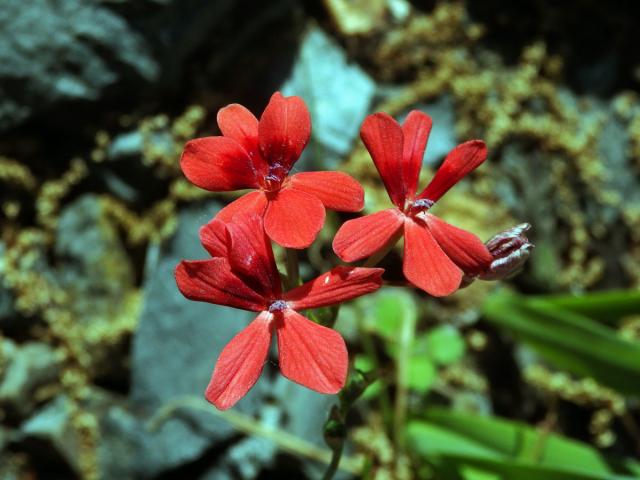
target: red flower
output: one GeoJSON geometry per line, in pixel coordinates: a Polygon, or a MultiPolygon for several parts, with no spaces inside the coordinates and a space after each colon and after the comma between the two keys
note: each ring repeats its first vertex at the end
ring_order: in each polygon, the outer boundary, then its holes
{"type": "Polygon", "coordinates": [[[369,256],[396,242],[400,235],[404,235],[404,250],[403,273],[411,283],[434,296],[444,296],[452,293],[459,288],[463,274],[476,275],[490,265],[492,257],[485,245],[473,234],[450,225],[427,211],[453,186],[486,159],[487,152],[485,144],[479,140],[472,140],[458,146],[450,152],[428,186],[416,197],[416,191],[424,152],[432,124],[431,118],[422,112],[412,111],[402,126],[386,113],[378,113],[368,116],[361,129],[361,137],[372,157],[392,201],[397,207],[345,222],[336,234],[332,248],[343,261],[352,262],[369,256]]]}
{"type": "Polygon", "coordinates": [[[307,144],[311,130],[310,115],[301,97],[284,97],[276,91],[259,120],[243,106],[235,104],[222,108],[217,115],[218,124],[223,135],[196,139],[187,143],[181,158],[181,167],[186,177],[197,186],[210,191],[227,191],[243,189],[256,189],[233,202],[219,212],[217,218],[229,223],[237,212],[254,212],[264,217],[265,230],[270,238],[282,246],[292,248],[306,248],[313,242],[324,223],[325,207],[333,210],[355,212],[363,208],[364,191],[355,179],[341,172],[306,172],[289,176],[290,171],[307,144]]]}
{"type": "Polygon", "coordinates": [[[282,293],[280,279],[269,240],[264,233],[263,220],[255,214],[236,216],[234,223],[226,223],[215,219],[201,229],[201,242],[214,259],[181,262],[176,268],[175,275],[178,288],[188,299],[229,306],[250,311],[260,312],[256,319],[230,341],[221,353],[206,392],[206,398],[219,409],[228,409],[244,396],[257,380],[265,363],[273,331],[277,336],[280,369],[283,375],[293,381],[321,393],[337,393],[344,385],[347,373],[348,357],[344,340],[337,332],[308,320],[296,311],[336,304],[377,290],[381,286],[383,269],[371,268],[338,267],[286,293],[282,293]]]}

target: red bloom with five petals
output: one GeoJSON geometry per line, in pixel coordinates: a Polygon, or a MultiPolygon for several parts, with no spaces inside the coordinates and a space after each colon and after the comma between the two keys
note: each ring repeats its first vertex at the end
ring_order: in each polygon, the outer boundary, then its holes
{"type": "Polygon", "coordinates": [[[340,211],[358,212],[363,208],[363,189],[355,179],[341,172],[305,172],[289,176],[290,171],[307,144],[311,133],[310,115],[301,97],[284,97],[276,91],[259,120],[242,105],[232,104],[218,111],[217,122],[223,135],[196,139],[187,143],[181,158],[181,167],[186,177],[197,186],[210,191],[228,191],[244,189],[256,189],[233,202],[218,213],[218,219],[228,223],[238,212],[255,213],[264,217],[264,225],[268,236],[282,246],[292,248],[306,248],[312,243],[323,225],[325,217],[325,207],[340,211]]]}
{"type": "Polygon", "coordinates": [[[280,277],[274,259],[270,242],[264,231],[262,219],[254,213],[249,215],[237,214],[232,224],[215,219],[201,229],[201,242],[214,259],[181,262],[176,268],[175,275],[178,287],[184,296],[192,300],[203,301],[258,312],[258,317],[229,342],[220,354],[209,385],[206,390],[206,398],[219,409],[228,409],[244,396],[257,380],[266,360],[273,332],[277,335],[280,369],[284,376],[295,382],[321,393],[336,393],[344,386],[348,365],[348,356],[344,340],[337,332],[309,320],[296,311],[337,304],[377,290],[381,286],[383,269],[371,268],[337,267],[313,280],[285,293],[281,291],[280,277]]]}
{"type": "Polygon", "coordinates": [[[431,117],[421,112],[412,110],[402,126],[386,113],[378,113],[368,116],[361,129],[361,137],[377,168],[390,198],[397,207],[345,222],[338,231],[333,242],[334,251],[343,261],[352,262],[370,256],[396,242],[400,235],[404,235],[404,249],[403,272],[411,283],[434,296],[444,296],[452,293],[459,288],[463,274],[474,276],[483,271],[491,264],[492,257],[487,248],[474,234],[448,224],[428,211],[446,192],[466,175],[485,161],[487,152],[484,142],[477,140],[469,141],[458,146],[449,153],[431,181],[421,193],[416,196],[418,181],[424,152],[432,124],[431,117]]]}

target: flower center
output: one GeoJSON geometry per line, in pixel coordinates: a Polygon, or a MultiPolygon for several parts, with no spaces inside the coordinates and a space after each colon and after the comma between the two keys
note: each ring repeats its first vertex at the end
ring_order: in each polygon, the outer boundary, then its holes
{"type": "Polygon", "coordinates": [[[281,312],[289,308],[287,303],[283,300],[276,300],[270,305],[268,309],[269,313],[272,313],[281,312]]]}
{"type": "Polygon", "coordinates": [[[418,199],[413,202],[408,204],[405,208],[405,214],[412,216],[415,216],[419,214],[427,211],[433,206],[435,202],[429,199],[418,199]]]}
{"type": "Polygon", "coordinates": [[[263,189],[267,192],[277,192],[281,187],[282,183],[288,174],[288,170],[282,165],[278,163],[273,163],[275,164],[270,165],[267,174],[263,178],[263,189]]]}

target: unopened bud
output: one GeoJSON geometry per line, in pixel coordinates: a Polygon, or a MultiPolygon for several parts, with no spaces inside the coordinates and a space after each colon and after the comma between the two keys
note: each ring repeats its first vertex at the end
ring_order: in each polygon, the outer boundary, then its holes
{"type": "Polygon", "coordinates": [[[532,227],[527,223],[523,223],[496,235],[485,244],[494,258],[488,269],[479,275],[479,278],[485,280],[500,280],[508,278],[514,275],[520,271],[529,257],[534,246],[524,234],[532,227]]]}
{"type": "Polygon", "coordinates": [[[522,268],[528,259],[534,246],[524,234],[532,227],[527,223],[523,223],[499,233],[492,238],[485,244],[494,259],[486,270],[474,276],[470,275],[464,275],[460,289],[464,288],[473,282],[477,278],[484,280],[501,280],[509,278],[518,273],[522,268]]]}

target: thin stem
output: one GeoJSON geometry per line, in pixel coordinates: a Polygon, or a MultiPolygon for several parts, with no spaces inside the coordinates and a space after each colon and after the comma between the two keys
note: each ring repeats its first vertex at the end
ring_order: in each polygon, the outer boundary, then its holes
{"type": "Polygon", "coordinates": [[[531,457],[535,463],[539,463],[542,459],[546,443],[550,435],[557,423],[557,398],[554,396],[549,396],[547,401],[548,403],[548,410],[539,428],[539,435],[533,446],[531,453],[531,457]]]}
{"type": "Polygon", "coordinates": [[[404,446],[403,436],[408,404],[408,387],[407,383],[409,362],[415,333],[415,319],[413,315],[407,315],[403,323],[400,338],[399,353],[396,374],[396,381],[397,387],[396,392],[393,429],[394,442],[398,451],[402,451],[404,446]]]}
{"type": "Polygon", "coordinates": [[[391,238],[383,248],[374,254],[365,261],[362,266],[365,267],[373,267],[376,265],[391,251],[402,235],[402,230],[399,230],[399,232],[391,238]]]}
{"type": "MultiPolygon", "coordinates": [[[[220,411],[212,408],[209,404],[199,397],[191,396],[185,396],[176,398],[158,409],[149,422],[147,428],[152,432],[156,431],[180,409],[185,408],[201,410],[227,421],[236,429],[246,434],[260,436],[274,442],[281,450],[308,458],[315,461],[325,463],[331,466],[334,460],[335,453],[315,445],[286,431],[262,423],[251,417],[232,410],[220,411]]],[[[342,459],[340,469],[353,475],[359,475],[363,464],[355,458],[347,456],[342,459]]]]}
{"type": "Polygon", "coordinates": [[[296,288],[299,284],[299,272],[298,255],[297,250],[286,248],[285,251],[285,259],[287,276],[288,278],[289,288],[296,288]]]}
{"type": "Polygon", "coordinates": [[[341,441],[336,447],[332,449],[332,455],[330,463],[323,477],[323,480],[331,480],[334,476],[337,471],[341,461],[344,448],[344,441],[341,441]]]}
{"type": "MultiPolygon", "coordinates": [[[[374,371],[380,371],[381,367],[377,352],[376,351],[375,345],[370,333],[364,328],[360,328],[359,332],[359,336],[366,354],[370,357],[373,363],[372,367],[374,371]]],[[[388,388],[387,379],[381,376],[381,379],[383,384],[378,399],[385,421],[391,423],[391,403],[388,388]]]]}

